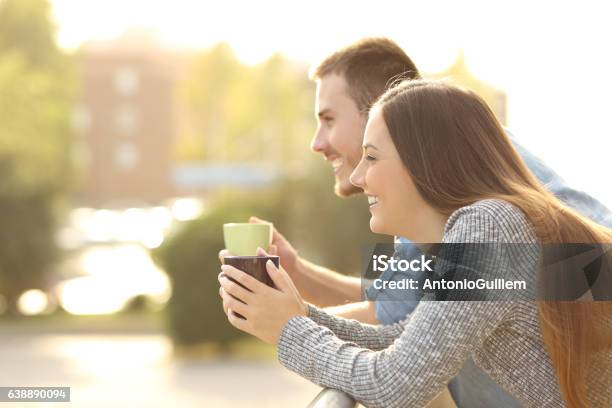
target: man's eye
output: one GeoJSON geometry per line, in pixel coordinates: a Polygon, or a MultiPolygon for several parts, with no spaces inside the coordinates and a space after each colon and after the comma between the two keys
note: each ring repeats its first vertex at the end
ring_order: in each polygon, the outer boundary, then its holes
{"type": "Polygon", "coordinates": [[[325,117],[324,120],[325,123],[330,124],[332,123],[334,119],[330,117],[325,117]]]}

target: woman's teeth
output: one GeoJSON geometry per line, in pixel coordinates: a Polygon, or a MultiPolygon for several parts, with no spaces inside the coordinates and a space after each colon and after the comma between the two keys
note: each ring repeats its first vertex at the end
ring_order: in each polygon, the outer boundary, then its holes
{"type": "Polygon", "coordinates": [[[376,204],[378,201],[377,197],[372,196],[368,196],[368,203],[370,207],[376,204]]]}

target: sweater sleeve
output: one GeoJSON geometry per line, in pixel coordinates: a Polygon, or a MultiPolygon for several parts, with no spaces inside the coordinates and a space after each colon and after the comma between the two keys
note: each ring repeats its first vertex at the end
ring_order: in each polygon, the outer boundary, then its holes
{"type": "MultiPolygon", "coordinates": [[[[411,317],[392,329],[363,325],[357,322],[340,319],[331,319],[316,312],[309,318],[300,316],[291,319],[283,329],[278,344],[278,358],[283,365],[315,383],[345,391],[368,407],[423,407],[440,392],[450,379],[454,377],[474,350],[481,347],[483,343],[508,316],[513,311],[513,302],[503,301],[421,301],[411,317]],[[385,346],[401,328],[402,334],[386,348],[375,351],[370,346],[385,346]],[[382,339],[374,340],[378,336],[382,339]]],[[[463,212],[448,222],[444,237],[452,237],[452,242],[468,242],[498,240],[505,235],[489,211],[477,207],[463,212]]],[[[494,276],[503,269],[504,258],[486,263],[489,275],[494,276]]]]}
{"type": "Polygon", "coordinates": [[[309,318],[314,322],[321,326],[329,328],[339,339],[353,342],[360,347],[366,348],[372,350],[380,350],[388,347],[402,334],[404,327],[402,323],[397,323],[390,325],[373,325],[361,323],[357,320],[341,318],[330,314],[314,306],[309,305],[309,318]]]}

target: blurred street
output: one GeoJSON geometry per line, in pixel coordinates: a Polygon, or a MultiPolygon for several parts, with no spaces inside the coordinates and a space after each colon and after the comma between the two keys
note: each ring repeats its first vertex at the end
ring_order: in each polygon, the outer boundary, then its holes
{"type": "Polygon", "coordinates": [[[172,346],[167,337],[161,334],[101,334],[47,333],[0,326],[0,361],[3,368],[0,372],[0,385],[5,386],[71,386],[71,403],[12,403],[11,406],[96,407],[215,407],[304,407],[318,392],[319,388],[286,370],[275,361],[251,361],[216,358],[193,360],[180,360],[172,358],[172,346]]]}

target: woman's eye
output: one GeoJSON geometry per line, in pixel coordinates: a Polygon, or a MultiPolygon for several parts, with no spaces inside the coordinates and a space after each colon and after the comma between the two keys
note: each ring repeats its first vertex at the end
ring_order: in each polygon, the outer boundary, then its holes
{"type": "Polygon", "coordinates": [[[372,161],[376,160],[376,158],[370,155],[366,155],[365,159],[368,161],[372,161]]]}

